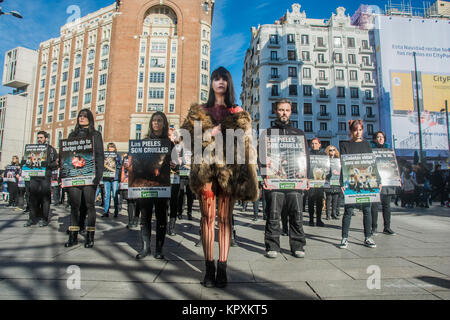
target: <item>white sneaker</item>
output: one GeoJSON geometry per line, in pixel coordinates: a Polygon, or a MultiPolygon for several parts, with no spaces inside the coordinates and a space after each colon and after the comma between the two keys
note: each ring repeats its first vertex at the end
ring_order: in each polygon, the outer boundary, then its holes
{"type": "Polygon", "coordinates": [[[275,259],[277,256],[277,252],[275,251],[269,251],[266,253],[266,257],[273,259],[275,259]]]}
{"type": "Polygon", "coordinates": [[[342,249],[346,249],[348,246],[348,240],[347,238],[343,238],[340,245],[338,246],[342,249]]]}
{"type": "Polygon", "coordinates": [[[305,256],[305,252],[302,250],[298,250],[293,253],[294,257],[299,258],[304,258],[305,256]]]}
{"type": "Polygon", "coordinates": [[[368,237],[370,238],[366,238],[364,242],[364,245],[367,247],[372,248],[376,248],[376,245],[372,238],[368,237]]]}

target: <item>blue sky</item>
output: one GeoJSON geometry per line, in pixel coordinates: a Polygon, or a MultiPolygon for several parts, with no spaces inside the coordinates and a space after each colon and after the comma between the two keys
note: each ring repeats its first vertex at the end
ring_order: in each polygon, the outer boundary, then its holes
{"type": "MultiPolygon", "coordinates": [[[[241,90],[242,69],[245,53],[250,44],[251,36],[250,28],[259,24],[272,24],[276,20],[283,16],[293,3],[299,3],[309,18],[329,19],[337,7],[342,6],[347,9],[347,14],[353,15],[361,2],[347,0],[331,1],[303,0],[305,1],[281,0],[216,0],[212,37],[212,52],[211,71],[220,66],[228,68],[232,74],[236,90],[237,97],[239,97],[241,90]]],[[[14,47],[21,46],[36,50],[41,42],[59,36],[60,27],[66,23],[73,12],[66,12],[70,5],[77,5],[81,10],[81,17],[113,3],[113,0],[13,0],[5,0],[2,4],[3,11],[17,10],[25,17],[21,20],[8,16],[0,16],[0,75],[3,74],[4,53],[14,47]]],[[[387,0],[372,0],[363,4],[376,5],[384,9],[387,0]]],[[[0,95],[10,93],[13,89],[0,86],[0,95]]],[[[422,1],[414,0],[412,6],[423,7],[422,1]]]]}

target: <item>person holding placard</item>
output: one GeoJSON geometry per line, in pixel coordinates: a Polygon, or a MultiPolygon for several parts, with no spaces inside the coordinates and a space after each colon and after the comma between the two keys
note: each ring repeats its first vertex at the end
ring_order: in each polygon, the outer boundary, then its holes
{"type": "MultiPolygon", "coordinates": [[[[369,142],[363,139],[364,127],[362,120],[349,120],[350,141],[341,142],[340,148],[341,152],[341,156],[348,154],[357,154],[372,153],[372,148],[369,142]]],[[[372,225],[371,212],[371,203],[364,203],[359,205],[361,210],[363,211],[364,237],[365,235],[364,246],[371,248],[376,248],[376,244],[371,237],[372,234],[371,229],[372,225]]],[[[342,222],[342,239],[339,247],[343,249],[348,248],[348,237],[352,215],[354,210],[358,207],[356,204],[346,204],[344,210],[344,214],[342,222]]],[[[343,182],[343,178],[341,173],[341,183],[342,191],[345,195],[345,188],[343,182]]]]}
{"type": "Polygon", "coordinates": [[[3,175],[3,181],[6,181],[7,185],[7,189],[9,193],[9,198],[7,207],[17,207],[18,198],[18,180],[20,176],[20,171],[21,171],[20,167],[19,158],[18,156],[13,156],[12,161],[10,165],[6,166],[5,171],[3,175]]]}
{"type": "MultiPolygon", "coordinates": [[[[392,186],[388,186],[384,185],[381,191],[380,195],[384,226],[383,233],[389,235],[395,235],[396,233],[390,228],[391,220],[391,202],[392,198],[396,193],[396,187],[392,186]]],[[[386,142],[385,132],[379,131],[373,134],[373,139],[371,145],[373,149],[386,149],[391,148],[386,142]]],[[[372,235],[376,235],[378,233],[377,226],[378,216],[378,212],[380,208],[380,203],[373,203],[371,207],[372,223],[372,235]]]]}
{"type": "Polygon", "coordinates": [[[119,184],[120,173],[122,164],[122,160],[119,154],[117,154],[117,146],[113,143],[108,143],[107,147],[107,151],[105,154],[105,163],[103,175],[104,189],[105,190],[104,211],[102,218],[109,217],[109,210],[110,206],[111,198],[113,198],[114,204],[114,218],[118,218],[119,208],[119,200],[118,196],[119,184]]]}
{"type": "MultiPolygon", "coordinates": [[[[309,219],[310,217],[309,225],[312,226],[324,227],[325,225],[322,220],[321,216],[322,216],[323,205],[324,195],[324,188],[311,188],[309,191],[308,203],[309,219]],[[314,212],[316,216],[316,224],[314,221],[314,212]]],[[[311,142],[310,157],[316,155],[325,156],[326,154],[321,149],[321,144],[320,140],[316,136],[311,142]]],[[[310,178],[314,180],[316,172],[312,172],[310,178]]],[[[324,173],[320,171],[319,175],[324,175],[324,173]]]]}
{"type": "Polygon", "coordinates": [[[46,154],[45,161],[35,161],[31,164],[29,159],[27,162],[27,167],[45,168],[45,172],[43,176],[30,176],[30,208],[29,219],[24,226],[28,227],[34,224],[39,212],[43,213],[41,218],[40,216],[39,226],[44,227],[48,225],[51,200],[51,178],[53,170],[57,169],[57,160],[58,154],[55,148],[48,144],[49,134],[44,131],[40,131],[37,135],[38,146],[46,145],[46,154]]]}
{"type": "MultiPolygon", "coordinates": [[[[88,220],[85,248],[92,248],[94,245],[95,225],[96,221],[95,200],[95,195],[97,187],[103,175],[104,163],[104,154],[103,141],[101,133],[95,129],[93,113],[88,109],[81,109],[77,118],[77,123],[73,132],[69,135],[68,139],[87,139],[92,142],[94,161],[94,177],[91,183],[81,186],[73,185],[68,188],[69,201],[71,206],[71,215],[69,231],[69,239],[64,247],[71,247],[78,243],[78,233],[80,229],[80,221],[79,216],[81,207],[85,206],[87,212],[88,220]]],[[[76,168],[84,165],[84,159],[80,156],[73,155],[72,164],[76,168]]]]}
{"type": "Polygon", "coordinates": [[[339,157],[340,159],[340,154],[336,147],[332,145],[330,145],[326,148],[325,152],[330,158],[330,174],[328,180],[328,188],[325,189],[326,193],[326,219],[329,221],[330,217],[335,220],[339,219],[340,200],[340,196],[342,192],[340,186],[340,175],[341,167],[339,157]]]}

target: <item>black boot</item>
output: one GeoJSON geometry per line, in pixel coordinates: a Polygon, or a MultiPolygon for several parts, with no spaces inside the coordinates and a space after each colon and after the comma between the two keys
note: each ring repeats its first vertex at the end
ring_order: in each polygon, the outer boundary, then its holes
{"type": "Polygon", "coordinates": [[[222,262],[218,261],[217,266],[217,272],[216,279],[215,283],[216,287],[221,288],[225,288],[227,285],[227,273],[226,275],[227,262],[222,262]]]}
{"type": "Polygon", "coordinates": [[[192,212],[188,212],[187,214],[189,222],[190,221],[194,220],[193,219],[192,216],[192,212]]]}
{"type": "Polygon", "coordinates": [[[65,247],[72,247],[74,245],[78,244],[78,238],[77,240],[78,235],[78,231],[69,231],[69,238],[68,242],[65,243],[65,247]]]}
{"type": "Polygon", "coordinates": [[[94,245],[94,237],[95,231],[87,231],[85,246],[85,248],[92,248],[94,245]]]}
{"type": "Polygon", "coordinates": [[[170,218],[170,219],[168,227],[168,235],[173,236],[175,236],[176,235],[174,231],[175,228],[176,218],[170,218]]]}
{"type": "Polygon", "coordinates": [[[236,237],[236,232],[233,228],[231,235],[231,241],[230,245],[233,247],[236,247],[237,246],[236,237]]]}
{"type": "Polygon", "coordinates": [[[142,259],[151,253],[150,246],[150,235],[148,227],[149,226],[143,225],[141,227],[142,248],[142,249],[137,256],[136,254],[136,259],[138,260],[142,259]]]}
{"type": "Polygon", "coordinates": [[[208,288],[211,288],[215,286],[215,275],[216,271],[215,268],[215,264],[214,260],[212,261],[205,261],[206,269],[204,280],[203,279],[202,285],[208,288]]]}
{"type": "Polygon", "coordinates": [[[322,216],[318,214],[317,217],[316,225],[319,227],[324,227],[325,225],[322,220],[321,217],[322,216]]]}
{"type": "Polygon", "coordinates": [[[155,259],[161,260],[164,259],[164,256],[162,252],[162,248],[163,246],[161,242],[159,241],[158,240],[156,246],[155,259]]]}

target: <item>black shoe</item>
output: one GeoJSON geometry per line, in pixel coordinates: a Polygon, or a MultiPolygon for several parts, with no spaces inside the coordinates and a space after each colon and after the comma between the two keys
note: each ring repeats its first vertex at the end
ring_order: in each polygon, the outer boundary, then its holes
{"type": "Polygon", "coordinates": [[[389,228],[385,228],[383,232],[384,234],[391,235],[396,235],[396,234],[393,230],[389,228]]]}
{"type": "Polygon", "coordinates": [[[167,234],[170,236],[174,236],[176,235],[174,231],[175,228],[176,218],[170,218],[169,225],[168,224],[167,234]]]}
{"type": "Polygon", "coordinates": [[[309,223],[309,227],[310,226],[314,227],[315,225],[314,221],[310,221],[309,223]]]}
{"type": "Polygon", "coordinates": [[[229,244],[233,247],[236,247],[237,246],[236,237],[236,231],[234,230],[232,230],[231,239],[231,243],[229,244]]]}
{"type": "Polygon", "coordinates": [[[69,231],[69,238],[68,242],[65,243],[65,247],[72,247],[74,245],[78,244],[78,238],[77,240],[78,235],[78,231],[69,231]]]}
{"type": "Polygon", "coordinates": [[[316,225],[319,227],[325,227],[325,224],[320,220],[316,222],[316,225]]]}
{"type": "Polygon", "coordinates": [[[86,240],[84,247],[87,248],[92,248],[94,245],[94,237],[95,231],[87,231],[86,240]]]}
{"type": "Polygon", "coordinates": [[[326,216],[325,219],[326,220],[330,220],[330,216],[326,216]]]}
{"type": "Polygon", "coordinates": [[[333,221],[334,220],[338,220],[339,218],[336,216],[332,216],[333,221]]]}
{"type": "Polygon", "coordinates": [[[189,222],[190,221],[194,220],[193,219],[192,216],[192,213],[188,212],[187,214],[189,222]]]}
{"type": "Polygon", "coordinates": [[[215,286],[219,288],[225,288],[227,285],[227,275],[226,270],[227,266],[227,262],[222,262],[218,261],[217,266],[217,273],[215,281],[215,286]]]}
{"type": "Polygon", "coordinates": [[[177,216],[177,217],[180,221],[182,218],[182,213],[179,213],[177,216]]]}
{"type": "Polygon", "coordinates": [[[24,227],[30,227],[30,226],[34,225],[33,221],[29,220],[24,224],[24,227]]]}
{"type": "Polygon", "coordinates": [[[102,218],[108,218],[109,216],[109,214],[107,213],[103,213],[101,217],[102,218]]]}
{"type": "Polygon", "coordinates": [[[253,216],[255,217],[252,218],[252,221],[257,222],[258,220],[258,215],[257,214],[253,216]]]}
{"type": "Polygon", "coordinates": [[[214,259],[213,261],[205,261],[205,264],[206,268],[204,280],[203,279],[202,285],[208,288],[213,288],[215,285],[215,278],[216,274],[215,265],[214,259]]]}
{"type": "Polygon", "coordinates": [[[164,255],[162,253],[162,248],[160,248],[158,249],[157,247],[155,255],[155,259],[162,260],[164,259],[164,255]]]}
{"type": "Polygon", "coordinates": [[[43,219],[39,221],[39,227],[44,227],[48,226],[48,222],[43,219]]]}
{"type": "Polygon", "coordinates": [[[7,207],[11,207],[13,205],[9,203],[5,206],[7,207]]]}
{"type": "Polygon", "coordinates": [[[288,236],[288,230],[283,230],[281,234],[283,236],[288,236]]]}
{"type": "Polygon", "coordinates": [[[115,212],[114,214],[114,218],[117,218],[118,216],[118,212],[115,212]]]}
{"type": "Polygon", "coordinates": [[[142,250],[136,255],[136,259],[139,260],[144,258],[151,253],[150,246],[150,234],[147,226],[146,225],[142,225],[141,230],[142,246],[142,250]]]}
{"type": "Polygon", "coordinates": [[[28,207],[24,209],[24,213],[26,213],[30,212],[30,207],[29,209],[28,207]]]}

